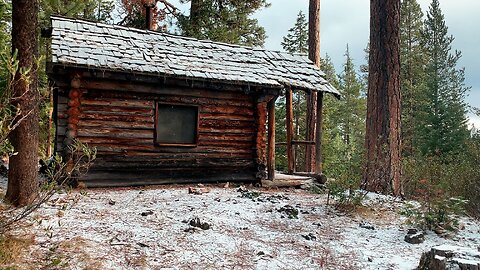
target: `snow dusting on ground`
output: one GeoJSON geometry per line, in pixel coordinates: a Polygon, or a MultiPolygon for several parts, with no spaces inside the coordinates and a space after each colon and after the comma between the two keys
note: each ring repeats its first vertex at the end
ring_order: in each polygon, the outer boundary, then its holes
{"type": "Polygon", "coordinates": [[[210,187],[210,192],[198,195],[188,194],[188,186],[159,186],[141,189],[133,188],[76,190],[56,196],[30,217],[32,225],[17,229],[22,232],[34,234],[35,242],[23,263],[31,269],[359,269],[415,269],[423,252],[438,244],[458,245],[477,249],[480,245],[480,227],[478,222],[467,218],[463,218],[464,229],[447,239],[429,231],[423,244],[409,244],[403,240],[409,227],[398,214],[402,203],[392,198],[378,195],[370,195],[361,209],[352,214],[343,213],[326,204],[327,196],[294,189],[262,189],[248,188],[248,192],[238,192],[238,188],[210,187]],[[197,218],[204,229],[192,226],[191,220],[197,218]]]}

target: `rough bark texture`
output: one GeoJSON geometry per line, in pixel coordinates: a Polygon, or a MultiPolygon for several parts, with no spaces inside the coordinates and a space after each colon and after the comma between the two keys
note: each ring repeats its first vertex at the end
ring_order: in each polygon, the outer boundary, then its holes
{"type": "Polygon", "coordinates": [[[385,193],[393,192],[394,195],[400,195],[402,190],[400,180],[401,169],[400,158],[400,150],[401,146],[400,133],[400,55],[399,50],[400,38],[399,33],[400,11],[400,0],[371,0],[370,44],[367,112],[366,135],[366,166],[364,174],[364,186],[367,190],[385,193]]]}
{"type": "MultiPolygon", "coordinates": [[[[320,0],[310,0],[309,5],[309,59],[314,62],[315,65],[320,66],[320,0]]],[[[307,114],[306,137],[306,141],[314,141],[316,133],[316,122],[317,115],[322,114],[322,112],[317,110],[317,93],[313,92],[308,96],[307,105],[307,114]]],[[[306,147],[306,155],[305,170],[308,172],[312,172],[317,166],[315,165],[316,157],[315,159],[316,153],[321,154],[321,152],[317,149],[321,149],[321,142],[314,146],[308,145],[306,147]]],[[[321,126],[317,128],[321,128],[321,126]]]]}
{"type": "Polygon", "coordinates": [[[36,58],[38,54],[37,45],[37,28],[38,24],[37,20],[38,8],[37,1],[20,0],[12,1],[12,48],[18,50],[19,67],[31,68],[28,80],[22,80],[18,73],[15,77],[13,93],[13,105],[17,106],[21,111],[21,115],[16,120],[23,119],[16,129],[12,131],[9,138],[17,154],[10,158],[10,165],[8,187],[6,195],[6,199],[15,205],[25,205],[31,203],[36,197],[38,190],[38,183],[37,179],[39,127],[38,118],[39,109],[38,104],[39,97],[37,86],[36,58]]]}

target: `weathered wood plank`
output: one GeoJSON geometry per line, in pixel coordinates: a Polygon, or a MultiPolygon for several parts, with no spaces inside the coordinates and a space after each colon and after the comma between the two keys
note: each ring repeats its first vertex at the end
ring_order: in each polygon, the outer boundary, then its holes
{"type": "Polygon", "coordinates": [[[125,99],[103,98],[98,98],[92,99],[87,96],[88,97],[83,97],[81,101],[82,105],[98,106],[119,107],[135,108],[148,109],[148,108],[152,109],[154,108],[154,104],[153,102],[149,100],[145,100],[125,99]]]}
{"type": "Polygon", "coordinates": [[[154,123],[150,121],[148,122],[139,122],[141,121],[130,122],[98,120],[82,119],[84,120],[80,121],[78,125],[79,129],[104,128],[127,129],[153,129],[154,127],[154,123]]]}
{"type": "Polygon", "coordinates": [[[273,98],[273,99],[269,101],[267,106],[268,112],[268,148],[267,167],[268,179],[270,180],[274,180],[275,178],[275,104],[276,98],[273,98]]]}
{"type": "Polygon", "coordinates": [[[83,114],[92,114],[115,115],[129,115],[133,114],[143,116],[149,116],[154,115],[154,109],[152,108],[145,109],[143,108],[119,107],[101,106],[87,105],[83,105],[82,103],[81,110],[83,114]]]}
{"type": "Polygon", "coordinates": [[[221,97],[221,98],[238,99],[243,100],[245,95],[244,93],[240,92],[223,92],[204,89],[196,88],[161,87],[161,86],[149,84],[131,84],[123,82],[119,82],[107,80],[96,80],[88,79],[83,83],[83,87],[89,89],[127,92],[136,93],[158,94],[163,95],[193,96],[212,98],[216,98],[221,97]]]}
{"type": "Polygon", "coordinates": [[[79,116],[80,120],[86,120],[84,119],[93,120],[115,121],[124,122],[149,122],[154,123],[154,116],[146,116],[130,114],[116,115],[118,114],[104,114],[100,112],[98,113],[81,113],[79,116]]]}
{"type": "Polygon", "coordinates": [[[288,169],[288,173],[291,174],[295,171],[295,149],[292,144],[293,137],[294,133],[293,120],[293,97],[291,88],[290,87],[287,91],[286,96],[286,120],[287,142],[287,151],[288,169]]]}
{"type": "Polygon", "coordinates": [[[116,129],[112,128],[104,129],[87,129],[83,128],[78,130],[78,137],[102,137],[125,138],[151,138],[153,141],[154,133],[153,129],[149,130],[138,129],[116,129]]]}

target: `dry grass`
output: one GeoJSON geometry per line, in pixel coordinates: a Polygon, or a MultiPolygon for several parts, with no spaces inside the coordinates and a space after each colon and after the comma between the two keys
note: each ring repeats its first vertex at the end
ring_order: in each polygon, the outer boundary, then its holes
{"type": "Polygon", "coordinates": [[[28,250],[30,246],[34,244],[34,240],[33,235],[28,236],[24,237],[19,237],[6,234],[1,236],[0,237],[0,267],[11,267],[11,269],[15,269],[14,265],[15,266],[21,264],[24,257],[28,250]]]}

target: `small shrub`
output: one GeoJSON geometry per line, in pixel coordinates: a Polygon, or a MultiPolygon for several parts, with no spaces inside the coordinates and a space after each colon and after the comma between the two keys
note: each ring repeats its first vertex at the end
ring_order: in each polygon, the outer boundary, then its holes
{"type": "Polygon", "coordinates": [[[425,230],[433,230],[439,228],[451,231],[457,231],[459,223],[458,221],[460,216],[465,215],[465,208],[467,201],[460,198],[452,197],[451,198],[443,199],[428,203],[423,202],[420,206],[408,203],[401,209],[400,214],[408,218],[406,222],[425,230]]]}
{"type": "Polygon", "coordinates": [[[336,206],[345,209],[354,209],[362,205],[363,200],[366,196],[366,192],[359,190],[359,184],[355,181],[349,180],[345,181],[338,180],[332,181],[327,182],[328,194],[327,205],[331,196],[336,202],[336,206]]]}

